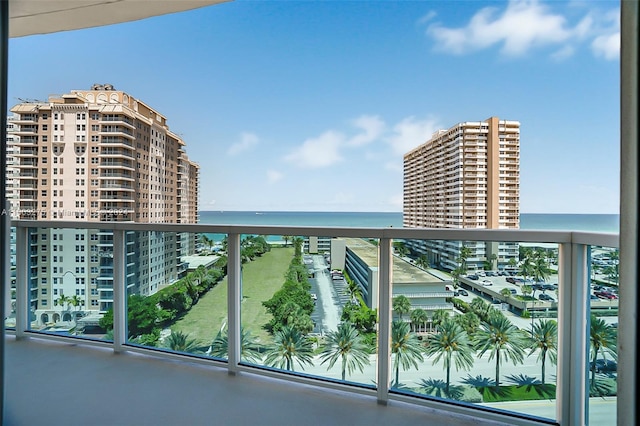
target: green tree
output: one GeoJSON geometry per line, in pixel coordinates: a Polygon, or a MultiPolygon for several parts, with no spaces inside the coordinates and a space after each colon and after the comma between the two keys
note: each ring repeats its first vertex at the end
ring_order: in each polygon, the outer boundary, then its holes
{"type": "Polygon", "coordinates": [[[322,364],[329,362],[328,369],[332,368],[339,359],[341,362],[341,376],[343,381],[345,381],[347,372],[351,375],[356,368],[363,373],[364,366],[369,364],[369,351],[367,346],[354,326],[348,322],[344,322],[339,325],[337,330],[327,334],[325,344],[321,354],[322,364]]]}
{"type": "MultiPolygon", "coordinates": [[[[529,277],[533,276],[534,272],[534,266],[532,262],[532,254],[529,254],[524,257],[520,266],[519,274],[523,276],[524,282],[525,285],[526,283],[527,277],[529,277]]],[[[532,252],[528,252],[526,253],[530,253],[532,252]]]]}
{"type": "Polygon", "coordinates": [[[468,269],[467,261],[469,257],[473,254],[472,250],[468,247],[464,245],[462,245],[457,261],[458,261],[460,265],[461,275],[467,274],[466,273],[468,269]]]}
{"type": "Polygon", "coordinates": [[[426,356],[434,357],[433,364],[434,365],[442,360],[446,371],[446,394],[449,395],[451,366],[453,361],[457,371],[461,369],[468,370],[473,366],[473,348],[465,331],[457,324],[451,320],[445,320],[438,329],[437,333],[429,339],[425,349],[426,356]]]}
{"type": "Polygon", "coordinates": [[[206,234],[200,234],[202,238],[203,243],[207,245],[209,248],[211,251],[214,244],[214,243],[213,239],[209,238],[206,234]]]}
{"type": "Polygon", "coordinates": [[[591,315],[590,324],[590,340],[591,362],[591,384],[595,384],[596,362],[599,354],[602,353],[604,360],[609,354],[613,359],[617,359],[616,347],[617,341],[617,336],[616,331],[611,325],[606,323],[603,319],[595,317],[595,315],[591,315]]]}
{"type": "Polygon", "coordinates": [[[312,361],[313,349],[311,341],[305,337],[302,333],[293,327],[286,326],[275,333],[274,339],[274,343],[267,349],[265,361],[267,365],[291,371],[294,371],[294,363],[297,362],[304,371],[304,365],[313,365],[312,361]]]}
{"type": "Polygon", "coordinates": [[[428,257],[426,255],[422,254],[416,260],[416,265],[421,268],[423,269],[427,269],[429,265],[428,257]]]}
{"type": "Polygon", "coordinates": [[[548,279],[550,272],[546,259],[541,251],[541,254],[534,259],[532,263],[532,269],[531,273],[533,277],[535,282],[544,282],[548,279]]]}
{"type": "Polygon", "coordinates": [[[409,331],[409,324],[402,321],[393,321],[391,332],[391,351],[394,356],[393,366],[395,374],[395,378],[394,387],[399,386],[399,370],[401,366],[404,371],[412,367],[418,369],[418,362],[423,362],[422,349],[421,344],[417,337],[409,331]]]}
{"type": "Polygon", "coordinates": [[[532,330],[531,343],[531,351],[529,355],[533,354],[537,349],[538,353],[538,361],[541,361],[541,372],[542,384],[545,384],[545,375],[546,361],[547,356],[554,365],[557,361],[557,336],[558,330],[556,321],[552,320],[539,320],[534,326],[532,330]]]}
{"type": "Polygon", "coordinates": [[[73,295],[70,299],[70,304],[76,308],[76,310],[79,310],[79,307],[82,305],[83,301],[78,295],[73,295]]]}
{"type": "Polygon", "coordinates": [[[468,336],[472,337],[480,325],[480,319],[476,313],[472,312],[467,312],[461,315],[454,315],[453,320],[461,326],[466,332],[468,336]]]}
{"type": "Polygon", "coordinates": [[[188,333],[184,333],[180,331],[173,331],[173,329],[171,333],[164,341],[164,346],[172,351],[199,354],[204,352],[203,344],[194,338],[190,338],[188,333]]]}
{"type": "Polygon", "coordinates": [[[410,316],[411,322],[415,330],[422,331],[428,322],[429,317],[426,311],[419,308],[411,311],[410,316]]]}
{"type": "Polygon", "coordinates": [[[504,316],[495,316],[490,318],[492,322],[483,324],[474,336],[475,343],[479,359],[488,351],[490,352],[489,362],[495,358],[496,366],[496,374],[495,385],[499,388],[500,366],[503,362],[503,356],[505,361],[511,360],[515,364],[523,362],[525,342],[522,332],[504,316]]]}
{"type": "Polygon", "coordinates": [[[399,315],[400,320],[403,320],[403,315],[410,312],[411,308],[411,304],[409,299],[403,295],[399,295],[394,297],[392,303],[394,312],[399,315]]]}
{"type": "Polygon", "coordinates": [[[511,291],[507,288],[503,288],[500,292],[500,293],[503,297],[505,302],[507,301],[510,296],[511,298],[511,291]]]}
{"type": "Polygon", "coordinates": [[[371,333],[375,332],[375,326],[377,322],[377,310],[369,308],[360,298],[356,301],[350,301],[345,304],[341,316],[342,321],[350,322],[361,333],[371,333]]]}
{"type": "Polygon", "coordinates": [[[286,248],[288,246],[288,242],[292,239],[292,237],[287,235],[283,235],[282,237],[282,241],[283,240],[285,244],[284,244],[286,248]]]}
{"type": "Polygon", "coordinates": [[[450,315],[448,311],[443,309],[438,309],[433,312],[431,320],[432,322],[433,327],[437,329],[446,321],[450,319],[450,315]]]}
{"type": "Polygon", "coordinates": [[[404,241],[394,241],[393,243],[393,247],[395,254],[401,257],[402,257],[406,256],[409,252],[409,250],[406,245],[404,241]]]}
{"type": "Polygon", "coordinates": [[[71,302],[71,299],[63,294],[61,294],[59,298],[57,300],[58,305],[62,307],[63,310],[64,308],[65,303],[67,306],[67,311],[71,302]]]}
{"type": "MultiPolygon", "coordinates": [[[[240,335],[240,341],[241,359],[253,363],[258,363],[261,359],[260,349],[257,339],[252,335],[250,331],[241,326],[240,335]]],[[[225,326],[219,330],[210,347],[209,356],[228,359],[228,328],[225,326]]]]}

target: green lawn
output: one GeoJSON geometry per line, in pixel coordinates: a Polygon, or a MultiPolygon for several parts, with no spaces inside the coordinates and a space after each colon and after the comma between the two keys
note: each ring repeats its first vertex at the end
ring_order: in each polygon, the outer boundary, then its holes
{"type": "Polygon", "coordinates": [[[483,402],[521,401],[528,400],[555,399],[556,384],[538,384],[536,385],[523,385],[501,386],[497,389],[493,387],[479,387],[477,388],[483,398],[483,402]]]}
{"type": "MultiPolygon", "coordinates": [[[[247,329],[251,330],[252,334],[259,337],[261,342],[271,342],[271,336],[263,328],[270,318],[261,302],[269,299],[284,284],[284,276],[293,257],[293,247],[287,248],[276,248],[256,259],[243,265],[243,297],[241,315],[243,326],[247,329]]],[[[199,300],[185,316],[172,325],[171,329],[181,331],[206,343],[210,343],[222,325],[227,319],[227,281],[226,277],[199,300]]]]}

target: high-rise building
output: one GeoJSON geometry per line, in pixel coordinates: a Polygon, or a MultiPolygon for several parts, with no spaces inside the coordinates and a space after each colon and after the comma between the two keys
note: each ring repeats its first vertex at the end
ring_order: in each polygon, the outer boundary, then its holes
{"type": "MultiPolygon", "coordinates": [[[[111,307],[113,300],[113,235],[111,231],[91,229],[91,222],[124,221],[151,223],[198,223],[198,188],[199,166],[187,158],[184,140],[169,129],[166,118],[145,103],[110,85],[95,85],[89,90],[75,90],[60,96],[50,96],[48,101],[25,101],[11,108],[9,150],[15,160],[12,168],[16,183],[8,189],[13,219],[76,220],[86,222],[86,229],[64,230],[45,228],[35,230],[30,235],[30,259],[31,305],[38,322],[42,324],[67,319],[68,307],[59,305],[61,295],[73,299],[82,306],[78,310],[104,312],[111,307]]],[[[126,237],[127,269],[127,289],[130,294],[150,295],[181,277],[187,270],[180,257],[192,254],[195,249],[195,237],[191,234],[152,232],[129,232],[126,237]]]]}
{"type": "MultiPolygon", "coordinates": [[[[459,123],[447,130],[439,130],[427,141],[404,155],[403,222],[404,227],[483,229],[519,228],[519,149],[520,123],[492,117],[484,121],[459,123]]],[[[505,269],[517,259],[518,249],[517,244],[495,243],[475,243],[432,241],[412,241],[407,243],[414,252],[427,255],[431,264],[451,270],[459,265],[458,259],[462,245],[470,249],[471,255],[466,259],[469,270],[482,269],[490,263],[492,269],[505,269]]]]}

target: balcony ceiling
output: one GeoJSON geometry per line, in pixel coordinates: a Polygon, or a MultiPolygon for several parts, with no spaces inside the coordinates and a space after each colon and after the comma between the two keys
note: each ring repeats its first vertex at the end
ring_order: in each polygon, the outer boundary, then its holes
{"type": "Polygon", "coordinates": [[[9,37],[19,37],[37,34],[43,34],[101,26],[138,20],[150,17],[189,10],[225,2],[230,0],[164,0],[160,1],[138,0],[44,0],[9,0],[10,23],[9,32],[9,37]]]}

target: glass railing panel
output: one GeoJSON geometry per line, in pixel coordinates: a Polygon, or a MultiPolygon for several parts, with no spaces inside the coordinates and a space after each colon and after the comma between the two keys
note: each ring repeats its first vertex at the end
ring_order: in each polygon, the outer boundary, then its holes
{"type": "Polygon", "coordinates": [[[328,380],[374,388],[376,378],[376,328],[377,316],[375,308],[377,304],[377,240],[366,240],[354,238],[337,238],[270,235],[266,236],[243,236],[241,244],[242,259],[242,296],[241,313],[243,334],[249,336],[243,356],[243,362],[294,373],[323,378],[328,380]]]}
{"type": "Polygon", "coordinates": [[[201,235],[193,233],[155,232],[137,232],[127,236],[128,265],[127,284],[127,300],[128,322],[127,343],[198,356],[214,356],[211,352],[212,343],[220,329],[226,327],[227,315],[227,303],[226,254],[223,250],[213,251],[201,244],[201,235]]]}
{"type": "Polygon", "coordinates": [[[589,348],[588,359],[588,387],[589,391],[588,408],[589,424],[615,424],[617,408],[617,378],[618,372],[617,365],[618,296],[619,272],[618,264],[619,256],[619,249],[608,247],[591,246],[589,262],[590,290],[590,325],[588,338],[589,348]]]}
{"type": "Polygon", "coordinates": [[[90,229],[30,228],[27,239],[29,244],[27,261],[28,301],[29,308],[28,329],[31,331],[92,339],[102,339],[106,331],[100,326],[100,321],[105,311],[101,311],[99,286],[100,262],[97,243],[98,235],[104,231],[90,229]]]}
{"type": "Polygon", "coordinates": [[[478,405],[552,419],[556,416],[556,378],[558,282],[557,269],[558,244],[536,244],[491,242],[406,240],[394,242],[392,302],[391,365],[392,392],[478,405]]]}

